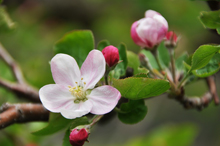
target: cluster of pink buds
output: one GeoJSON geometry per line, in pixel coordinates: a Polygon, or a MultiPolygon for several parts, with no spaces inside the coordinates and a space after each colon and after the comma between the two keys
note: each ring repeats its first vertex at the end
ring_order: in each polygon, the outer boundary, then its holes
{"type": "Polygon", "coordinates": [[[165,45],[170,48],[175,48],[177,41],[177,37],[175,33],[171,31],[169,33],[168,30],[168,24],[166,20],[161,14],[157,12],[152,10],[149,10],[145,12],[145,18],[143,18],[139,20],[134,22],[131,27],[131,36],[133,40],[135,43],[143,48],[150,50],[152,50],[165,39],[165,45]]]}

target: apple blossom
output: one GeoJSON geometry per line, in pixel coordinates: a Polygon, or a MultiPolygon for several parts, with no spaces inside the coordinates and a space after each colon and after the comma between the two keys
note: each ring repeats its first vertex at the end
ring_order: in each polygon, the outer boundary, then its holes
{"type": "Polygon", "coordinates": [[[85,128],[79,129],[76,128],[72,130],[69,137],[70,144],[73,146],[81,146],[86,142],[84,141],[88,141],[87,139],[89,135],[89,133],[85,128]]]}
{"type": "Polygon", "coordinates": [[[53,78],[56,84],[51,84],[43,86],[39,91],[40,99],[45,108],[52,112],[61,113],[65,118],[72,119],[82,116],[90,112],[90,113],[100,115],[105,114],[111,111],[116,105],[121,96],[120,92],[116,89],[111,86],[106,85],[95,88],[94,87],[103,76],[105,72],[105,59],[103,55],[100,51],[96,50],[92,50],[87,57],[82,66],[80,70],[74,58],[68,55],[64,54],[58,54],[52,58],[51,63],[51,69],[53,78]]]}
{"type": "Polygon", "coordinates": [[[165,37],[168,30],[168,24],[166,20],[161,14],[157,12],[152,10],[149,10],[145,12],[145,18],[143,18],[139,20],[134,22],[131,27],[131,36],[134,42],[138,45],[142,47],[149,48],[154,48],[154,46],[158,45],[164,38],[165,37]]]}
{"type": "Polygon", "coordinates": [[[102,52],[105,58],[106,62],[109,67],[111,67],[117,64],[119,60],[119,52],[117,48],[111,45],[106,47],[102,50],[102,52]]]}

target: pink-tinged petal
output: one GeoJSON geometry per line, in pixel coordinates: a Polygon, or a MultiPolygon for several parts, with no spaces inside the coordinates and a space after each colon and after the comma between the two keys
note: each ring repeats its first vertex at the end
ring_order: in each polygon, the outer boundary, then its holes
{"type": "Polygon", "coordinates": [[[50,84],[42,87],[39,91],[39,93],[40,99],[42,103],[45,108],[52,112],[59,112],[64,108],[74,104],[74,100],[75,96],[74,98],[69,91],[68,87],[62,86],[63,85],[54,84],[50,84]]]}
{"type": "Polygon", "coordinates": [[[161,15],[161,14],[153,10],[147,10],[145,13],[145,17],[149,17],[152,18],[156,15],[161,15]]]}
{"type": "Polygon", "coordinates": [[[138,36],[136,28],[138,27],[139,23],[139,21],[137,21],[133,23],[131,27],[131,36],[134,42],[135,43],[140,46],[145,47],[146,46],[144,41],[142,41],[142,39],[138,36]]]}
{"type": "Polygon", "coordinates": [[[158,21],[159,23],[158,24],[162,23],[161,24],[168,30],[168,23],[164,17],[160,15],[155,15],[153,18],[153,19],[158,21]]]}
{"type": "Polygon", "coordinates": [[[98,82],[103,76],[105,72],[105,66],[106,64],[105,59],[102,53],[98,50],[92,50],[88,55],[81,68],[81,76],[83,79],[83,81],[81,82],[86,82],[85,87],[84,85],[84,90],[91,89],[93,89],[98,82]]]}
{"type": "Polygon", "coordinates": [[[106,86],[101,86],[96,88],[91,91],[90,95],[87,96],[88,99],[92,101],[93,106],[91,111],[90,111],[91,113],[100,115],[101,114],[105,114],[111,111],[117,104],[119,99],[120,99],[121,95],[119,91],[111,86],[105,85],[106,86]]]}
{"type": "Polygon", "coordinates": [[[91,101],[87,100],[88,101],[77,103],[79,104],[75,104],[74,106],[66,108],[61,110],[61,114],[66,118],[69,119],[73,119],[79,117],[81,117],[86,114],[90,112],[92,108],[93,105],[91,101]]]}
{"type": "Polygon", "coordinates": [[[51,63],[51,69],[53,77],[54,80],[56,84],[60,84],[68,86],[68,85],[73,86],[75,86],[75,82],[79,82],[80,78],[80,71],[78,66],[74,58],[68,55],[64,54],[58,54],[52,58],[51,63]]]}

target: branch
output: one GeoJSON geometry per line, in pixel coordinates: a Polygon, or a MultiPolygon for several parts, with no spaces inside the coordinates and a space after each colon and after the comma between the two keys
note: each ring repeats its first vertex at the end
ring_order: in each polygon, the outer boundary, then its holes
{"type": "Polygon", "coordinates": [[[2,129],[12,124],[17,123],[22,123],[36,121],[48,121],[49,117],[49,111],[48,111],[44,108],[42,104],[11,104],[7,103],[3,105],[2,106],[0,109],[0,129],[2,129]]]}
{"type": "Polygon", "coordinates": [[[219,103],[219,98],[217,94],[215,80],[214,81],[214,76],[210,76],[206,78],[207,83],[209,87],[210,93],[212,94],[215,104],[218,105],[219,103]]]}
{"type": "Polygon", "coordinates": [[[0,86],[1,86],[9,90],[10,90],[16,94],[17,96],[25,98],[33,102],[35,102],[40,103],[39,94],[38,95],[38,90],[33,87],[27,83],[20,68],[20,67],[11,56],[4,48],[0,42],[0,56],[3,60],[11,69],[17,81],[16,83],[13,83],[4,79],[0,78],[0,86]]]}
{"type": "Polygon", "coordinates": [[[25,84],[26,83],[24,78],[23,75],[23,74],[19,66],[11,56],[4,48],[0,42],[0,56],[7,65],[8,63],[8,66],[10,66],[16,79],[18,82],[18,83],[23,84],[25,84]]]}

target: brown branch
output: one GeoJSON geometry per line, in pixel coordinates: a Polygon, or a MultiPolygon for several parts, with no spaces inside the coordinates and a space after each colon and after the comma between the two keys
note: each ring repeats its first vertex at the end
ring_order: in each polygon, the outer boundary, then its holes
{"type": "Polygon", "coordinates": [[[35,89],[29,85],[25,84],[19,84],[10,82],[1,78],[0,79],[0,86],[1,86],[11,91],[17,95],[19,97],[24,98],[36,103],[40,103],[39,95],[38,90],[35,89]]]}
{"type": "Polygon", "coordinates": [[[218,105],[219,103],[219,98],[216,90],[216,86],[214,76],[210,76],[206,78],[206,81],[208,85],[211,95],[212,94],[215,104],[218,105]]]}
{"type": "Polygon", "coordinates": [[[2,106],[0,109],[0,129],[2,129],[12,124],[17,123],[22,123],[36,121],[48,121],[49,117],[49,111],[48,111],[44,108],[42,104],[30,104],[32,103],[26,104],[11,104],[7,103],[3,105],[2,106]]]}
{"type": "Polygon", "coordinates": [[[0,79],[0,86],[1,86],[15,93],[17,96],[25,98],[33,102],[35,102],[40,103],[39,94],[38,95],[38,90],[33,87],[27,83],[20,68],[20,67],[11,56],[4,48],[0,42],[0,56],[3,60],[11,69],[17,81],[16,83],[13,83],[1,78],[0,79]]]}
{"type": "Polygon", "coordinates": [[[16,79],[18,82],[18,83],[23,84],[25,84],[26,83],[24,78],[23,75],[22,71],[21,71],[20,67],[11,56],[4,48],[0,42],[0,56],[7,65],[10,66],[16,79]]]}

